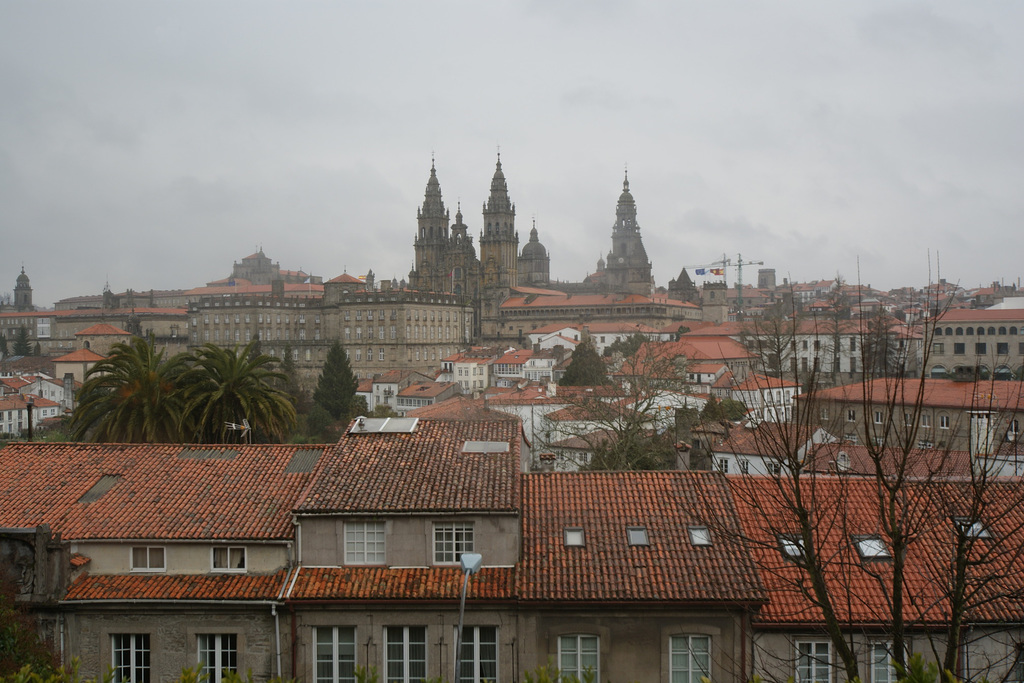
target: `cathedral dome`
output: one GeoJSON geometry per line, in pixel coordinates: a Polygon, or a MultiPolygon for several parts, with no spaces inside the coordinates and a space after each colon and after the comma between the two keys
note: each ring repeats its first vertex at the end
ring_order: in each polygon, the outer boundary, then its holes
{"type": "Polygon", "coordinates": [[[529,242],[522,248],[522,258],[544,258],[547,256],[547,252],[543,245],[539,242],[537,229],[535,227],[531,230],[529,242]]]}
{"type": "Polygon", "coordinates": [[[16,281],[17,285],[29,285],[30,281],[23,268],[22,269],[20,275],[17,276],[16,281]]]}

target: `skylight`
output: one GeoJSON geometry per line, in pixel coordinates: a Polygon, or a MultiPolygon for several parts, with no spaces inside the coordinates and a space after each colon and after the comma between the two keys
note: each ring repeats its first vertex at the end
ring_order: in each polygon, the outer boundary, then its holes
{"type": "Polygon", "coordinates": [[[78,502],[84,504],[90,503],[98,500],[120,480],[120,475],[102,475],[98,481],[85,493],[79,498],[78,502]]]}
{"type": "Polygon", "coordinates": [[[991,533],[981,520],[976,520],[972,521],[967,518],[956,518],[955,522],[959,531],[969,538],[984,539],[992,538],[991,533]]]}
{"type": "Polygon", "coordinates": [[[360,434],[381,433],[410,433],[414,432],[419,418],[380,418],[358,417],[349,431],[350,435],[360,434]]]}
{"type": "Polygon", "coordinates": [[[473,453],[477,454],[488,453],[509,453],[509,442],[485,441],[466,441],[463,446],[462,453],[473,453]]]}
{"type": "Polygon", "coordinates": [[[628,544],[631,546],[649,546],[649,541],[646,527],[627,527],[627,532],[628,544]]]}
{"type": "Polygon", "coordinates": [[[183,448],[179,453],[178,457],[184,459],[192,459],[205,460],[209,459],[228,460],[235,458],[238,450],[226,448],[211,448],[207,449],[197,448],[183,448]]]}
{"type": "Polygon", "coordinates": [[[301,473],[308,473],[312,471],[323,452],[322,448],[320,449],[297,449],[293,455],[284,471],[286,474],[301,473]]]}
{"type": "Polygon", "coordinates": [[[855,547],[863,560],[884,560],[892,558],[891,554],[884,541],[880,536],[874,535],[870,536],[860,536],[854,538],[855,547]]]}
{"type": "Polygon", "coordinates": [[[565,546],[574,547],[580,547],[584,546],[584,530],[580,527],[566,527],[564,530],[564,542],[565,546]]]}
{"type": "Polygon", "coordinates": [[[787,558],[795,561],[804,558],[804,548],[802,539],[795,535],[789,534],[783,534],[778,536],[778,541],[781,553],[787,558]]]}
{"type": "Polygon", "coordinates": [[[712,540],[710,530],[705,526],[689,526],[688,531],[690,542],[693,546],[708,546],[712,545],[712,540]]]}

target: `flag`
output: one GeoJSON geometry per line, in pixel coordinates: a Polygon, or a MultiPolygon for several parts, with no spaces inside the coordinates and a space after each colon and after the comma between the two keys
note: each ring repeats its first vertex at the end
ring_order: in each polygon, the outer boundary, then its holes
{"type": "Polygon", "coordinates": [[[452,278],[454,277],[455,269],[454,267],[448,275],[448,278],[452,278]]]}
{"type": "Polygon", "coordinates": [[[724,269],[720,268],[715,268],[710,271],[712,275],[724,275],[724,269]]]}
{"type": "Polygon", "coordinates": [[[362,275],[357,277],[358,280],[366,282],[364,281],[367,279],[367,275],[362,275]]]}
{"type": "Polygon", "coordinates": [[[304,281],[305,284],[311,284],[311,276],[304,281]]]}
{"type": "Polygon", "coordinates": [[[705,275],[707,271],[705,268],[699,268],[695,270],[695,274],[700,275],[705,275]]]}

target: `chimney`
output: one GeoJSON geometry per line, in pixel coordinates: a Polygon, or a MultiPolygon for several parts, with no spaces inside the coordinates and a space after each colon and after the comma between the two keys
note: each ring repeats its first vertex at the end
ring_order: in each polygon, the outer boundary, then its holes
{"type": "Polygon", "coordinates": [[[544,472],[550,472],[554,471],[557,458],[555,454],[550,452],[545,452],[540,454],[539,455],[539,471],[544,472]]]}
{"type": "Polygon", "coordinates": [[[74,410],[75,394],[75,382],[74,373],[66,372],[63,377],[64,388],[63,395],[64,400],[63,401],[65,407],[69,410],[74,410]]]}

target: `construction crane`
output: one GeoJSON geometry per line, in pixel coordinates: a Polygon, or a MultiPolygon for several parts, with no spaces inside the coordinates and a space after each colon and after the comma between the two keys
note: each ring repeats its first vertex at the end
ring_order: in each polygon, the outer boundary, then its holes
{"type": "Polygon", "coordinates": [[[744,261],[741,254],[738,253],[735,261],[729,258],[724,252],[720,260],[705,264],[683,266],[683,268],[694,269],[696,274],[701,275],[705,274],[702,270],[710,269],[713,275],[721,275],[725,279],[725,268],[737,268],[736,287],[736,312],[739,314],[743,312],[742,283],[742,272],[743,266],[756,265],[764,265],[764,262],[759,260],[755,261],[750,260],[744,261]]]}

